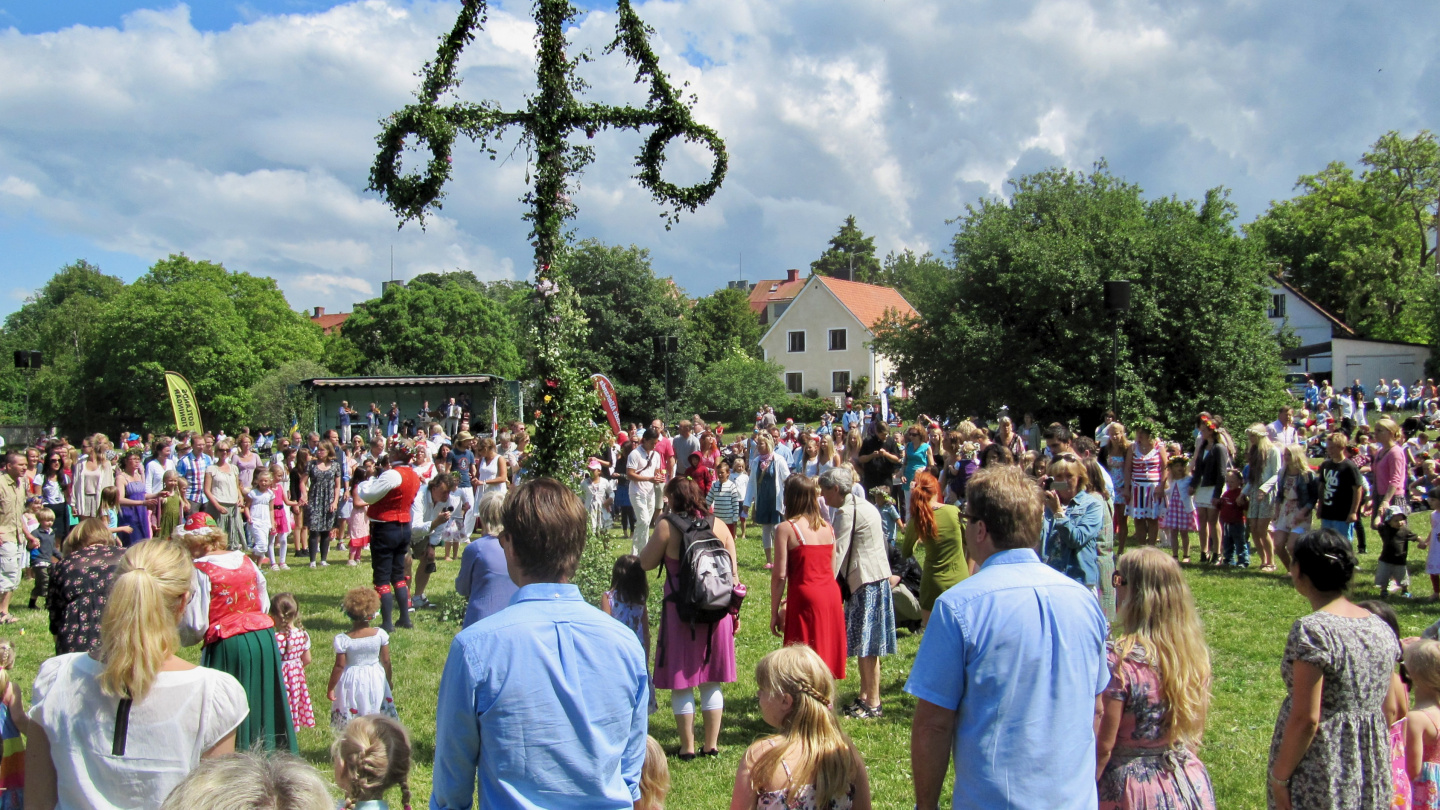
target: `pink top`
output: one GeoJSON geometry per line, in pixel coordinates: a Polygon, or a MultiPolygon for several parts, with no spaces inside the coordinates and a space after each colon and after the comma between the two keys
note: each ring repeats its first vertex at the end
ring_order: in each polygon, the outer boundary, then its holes
{"type": "Polygon", "coordinates": [[[1398,444],[1379,456],[1372,465],[1377,503],[1388,493],[1398,495],[1403,494],[1408,464],[1403,450],[1398,444]]]}

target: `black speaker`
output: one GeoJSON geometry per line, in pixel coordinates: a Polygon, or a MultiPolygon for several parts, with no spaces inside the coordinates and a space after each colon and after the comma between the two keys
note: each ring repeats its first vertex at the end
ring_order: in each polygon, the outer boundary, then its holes
{"type": "Polygon", "coordinates": [[[29,356],[30,368],[34,369],[38,369],[42,367],[42,353],[39,351],[30,351],[29,356]]]}
{"type": "Polygon", "coordinates": [[[29,368],[29,351],[17,350],[14,353],[14,362],[15,368],[29,368]]]}
{"type": "Polygon", "coordinates": [[[1131,304],[1131,281],[1104,281],[1104,299],[1105,309],[1110,312],[1117,312],[1128,311],[1131,304]]]}
{"type": "Polygon", "coordinates": [[[675,336],[667,336],[667,349],[669,353],[674,353],[678,351],[678,338],[675,336]]]}

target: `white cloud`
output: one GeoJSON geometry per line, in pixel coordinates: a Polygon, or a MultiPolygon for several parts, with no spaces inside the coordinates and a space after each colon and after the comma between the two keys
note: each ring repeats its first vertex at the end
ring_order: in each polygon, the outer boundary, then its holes
{"type": "MultiPolygon", "coordinates": [[[[1290,192],[1295,177],[1335,159],[1352,160],[1386,129],[1440,128],[1440,98],[1428,90],[1439,78],[1440,8],[1425,0],[1405,0],[1319,14],[1307,3],[1179,5],[1167,0],[1027,0],[968,3],[768,0],[652,0],[636,8],[657,31],[652,43],[665,69],[699,98],[695,116],[720,131],[730,152],[731,175],[711,205],[667,232],[654,204],[630,177],[641,137],[607,132],[592,140],[598,158],[580,182],[577,234],[650,248],[658,269],[698,295],[734,277],[741,252],[751,280],[809,264],[846,214],[854,214],[881,249],[944,249],[954,230],[944,223],[980,195],[1005,193],[1007,179],[1054,164],[1086,169],[1098,158],[1151,193],[1198,197],[1208,186],[1229,185],[1247,217],[1290,192]]],[[[419,69],[453,21],[458,4],[428,0],[363,0],[315,14],[256,16],[223,32],[196,31],[184,6],[131,13],[120,28],[75,27],[43,34],[0,33],[0,223],[38,220],[50,231],[151,260],[178,250],[277,278],[295,306],[344,309],[388,278],[393,245],[397,277],[461,267],[488,278],[524,276],[532,260],[521,206],[527,155],[505,143],[494,163],[461,141],[444,210],[423,229],[398,229],[391,211],[365,188],[380,117],[412,101],[419,69]]],[[[462,57],[462,98],[519,107],[534,84],[530,3],[510,0],[490,9],[489,24],[462,57]]],[[[594,10],[577,21],[572,52],[588,48],[596,60],[583,68],[595,101],[643,103],[645,94],[619,56],[600,53],[613,37],[614,13],[594,10]]],[[[672,148],[666,177],[692,183],[709,171],[703,149],[672,148]]]]}

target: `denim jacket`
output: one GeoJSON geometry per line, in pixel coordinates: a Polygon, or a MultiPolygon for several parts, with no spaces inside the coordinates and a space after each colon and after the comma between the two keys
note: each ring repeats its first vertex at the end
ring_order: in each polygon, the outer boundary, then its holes
{"type": "Polygon", "coordinates": [[[1098,543],[1103,527],[1103,504],[1099,496],[1089,491],[1078,493],[1067,508],[1065,516],[1057,516],[1047,510],[1044,518],[1041,548],[1046,562],[1053,568],[1089,587],[1097,587],[1099,578],[1098,543]]]}

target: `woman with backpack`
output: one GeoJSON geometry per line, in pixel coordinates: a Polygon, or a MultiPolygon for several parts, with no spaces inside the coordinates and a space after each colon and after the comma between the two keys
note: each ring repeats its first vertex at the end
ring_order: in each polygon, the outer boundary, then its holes
{"type": "Polygon", "coordinates": [[[672,689],[671,703],[680,739],[680,760],[689,761],[698,755],[717,756],[724,702],[720,684],[736,681],[735,636],[739,630],[738,604],[717,610],[714,606],[696,605],[689,585],[694,581],[697,567],[718,563],[722,568],[724,560],[704,559],[704,554],[686,553],[708,548],[712,552],[716,541],[728,556],[728,576],[736,590],[743,594],[735,579],[738,569],[734,540],[725,524],[711,520],[704,493],[693,479],[679,478],[671,480],[665,489],[669,512],[656,526],[638,557],[646,572],[664,565],[666,573],[662,616],[652,681],[656,689],[672,689]],[[696,751],[694,721],[697,685],[700,695],[704,740],[700,751],[696,751]]]}

